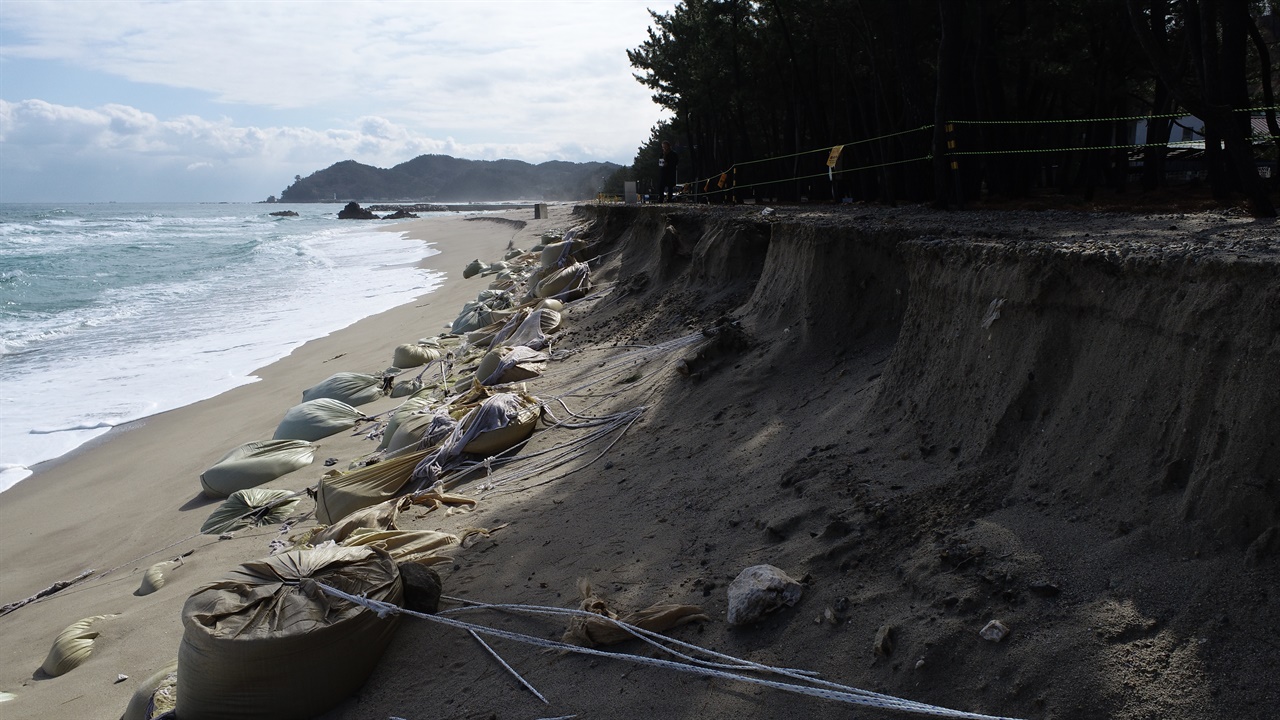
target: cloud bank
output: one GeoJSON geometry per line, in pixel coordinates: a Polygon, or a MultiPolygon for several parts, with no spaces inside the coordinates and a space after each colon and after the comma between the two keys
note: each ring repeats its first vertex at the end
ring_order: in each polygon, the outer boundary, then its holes
{"type": "Polygon", "coordinates": [[[124,78],[130,101],[79,103],[65,85],[60,101],[4,95],[0,102],[0,145],[7,169],[0,177],[0,201],[256,199],[278,192],[294,177],[345,159],[386,167],[428,152],[478,159],[514,158],[536,163],[551,159],[628,161],[661,114],[631,75],[624,51],[641,43],[649,23],[646,6],[668,10],[674,2],[473,2],[289,3],[181,2],[77,3],[72,14],[60,3],[9,1],[0,20],[0,62],[18,62],[51,74],[46,86],[57,83],[57,67],[124,78]],[[189,112],[151,112],[170,105],[164,93],[193,92],[208,100],[189,112]]]}

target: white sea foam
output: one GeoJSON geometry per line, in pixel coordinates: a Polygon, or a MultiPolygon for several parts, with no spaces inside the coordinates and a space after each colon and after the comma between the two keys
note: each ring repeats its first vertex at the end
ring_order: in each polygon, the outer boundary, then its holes
{"type": "MultiPolygon", "coordinates": [[[[113,261],[133,265],[100,268],[112,278],[122,272],[151,273],[156,277],[106,289],[59,313],[0,314],[0,491],[31,475],[30,467],[66,453],[123,423],[186,405],[255,381],[251,372],[284,356],[301,344],[411,300],[436,288],[443,277],[414,267],[415,261],[437,252],[392,233],[315,218],[299,223],[266,223],[257,218],[266,213],[261,207],[245,206],[243,216],[220,212],[217,217],[159,218],[116,212],[117,220],[56,219],[75,232],[93,222],[112,232],[93,236],[99,252],[103,243],[117,243],[113,261]],[[138,231],[133,237],[121,229],[127,225],[138,231]]],[[[76,240],[62,233],[48,243],[50,255],[75,252],[76,240]]],[[[68,293],[96,282],[70,273],[63,279],[68,293]]]]}

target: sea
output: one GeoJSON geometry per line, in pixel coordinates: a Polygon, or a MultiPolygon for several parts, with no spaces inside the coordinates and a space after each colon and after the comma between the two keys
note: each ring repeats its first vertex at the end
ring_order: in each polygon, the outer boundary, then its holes
{"type": "MultiPolygon", "coordinates": [[[[391,221],[339,221],[337,204],[103,204],[0,204],[0,492],[29,477],[35,464],[59,457],[120,425],[205,399],[258,380],[252,373],[306,343],[432,291],[443,281],[443,274],[415,267],[420,259],[438,253],[425,243],[378,229],[391,221]],[[275,217],[271,211],[297,211],[298,217],[275,217]]],[[[419,213],[423,218],[451,213],[419,213]]]]}

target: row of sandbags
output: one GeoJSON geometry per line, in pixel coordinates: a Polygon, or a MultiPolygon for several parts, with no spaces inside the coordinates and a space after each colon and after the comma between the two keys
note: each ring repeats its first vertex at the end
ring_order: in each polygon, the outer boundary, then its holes
{"type": "MultiPolygon", "coordinates": [[[[522,392],[503,392],[487,387],[538,375],[547,361],[546,350],[561,321],[556,294],[567,298],[590,287],[586,268],[556,275],[577,265],[563,246],[537,255],[539,268],[530,269],[527,254],[509,255],[498,273],[510,287],[493,289],[466,310],[478,324],[456,333],[396,347],[392,368],[381,376],[342,372],[303,392],[303,402],[287,411],[272,439],[235,447],[200,477],[205,493],[230,497],[205,523],[204,533],[232,532],[245,524],[280,522],[292,514],[302,496],[297,493],[255,487],[313,462],[316,441],[367,420],[356,407],[381,397],[389,388],[386,379],[405,369],[441,362],[441,384],[405,383],[404,401],[390,416],[379,448],[384,460],[347,472],[331,472],[317,485],[316,516],[321,525],[293,538],[295,549],[240,565],[222,579],[195,590],[183,607],[183,634],[177,664],[162,669],[139,688],[124,717],[150,719],[166,707],[157,701],[164,697],[183,720],[211,718],[307,718],[326,712],[357,689],[372,671],[395,630],[397,615],[386,616],[321,592],[322,583],[356,596],[403,605],[402,566],[445,561],[438,551],[458,541],[452,534],[398,531],[394,518],[413,501],[403,495],[407,483],[431,482],[461,459],[491,457],[529,439],[540,416],[540,401],[522,392]],[[541,295],[537,288],[554,274],[564,286],[541,295]],[[442,388],[454,388],[453,396],[440,399],[442,388]]],[[[140,595],[164,585],[159,563],[144,578],[140,595]]],[[[75,642],[84,642],[96,617],[66,632],[75,642]]]]}

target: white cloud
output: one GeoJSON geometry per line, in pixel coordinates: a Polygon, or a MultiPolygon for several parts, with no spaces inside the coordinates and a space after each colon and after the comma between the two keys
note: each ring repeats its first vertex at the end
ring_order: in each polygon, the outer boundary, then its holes
{"type": "Polygon", "coordinates": [[[233,186],[249,200],[277,192],[291,179],[348,158],[385,168],[428,152],[477,159],[629,161],[662,113],[632,76],[624,51],[642,43],[650,21],[645,6],[668,11],[675,1],[442,0],[433,2],[76,2],[71,13],[66,3],[3,0],[0,58],[44,63],[41,68],[75,67],[132,81],[136,97],[126,104],[14,98],[0,99],[0,147],[7,169],[0,181],[0,200],[85,199],[130,186],[122,177],[131,171],[151,179],[162,192],[194,192],[193,178],[219,178],[218,200],[233,186]],[[170,88],[193,90],[219,100],[226,112],[156,114],[173,103],[145,100],[170,88]],[[97,181],[103,188],[84,188],[75,196],[77,184],[97,181]],[[256,117],[254,124],[235,121],[236,114],[256,117]],[[183,180],[165,185],[165,172],[183,180]]]}
{"type": "Polygon", "coordinates": [[[0,201],[122,199],[103,192],[120,192],[120,173],[131,170],[152,175],[178,169],[186,172],[219,170],[219,182],[233,183],[243,199],[257,199],[276,192],[296,174],[305,175],[346,158],[386,168],[428,152],[478,159],[520,158],[532,162],[599,157],[599,149],[587,145],[544,142],[480,144],[419,136],[383,117],[361,116],[349,127],[318,130],[305,127],[244,127],[225,119],[211,120],[189,115],[163,119],[129,106],[107,105],[97,108],[66,107],[35,99],[14,103],[0,100],[0,147],[4,147],[7,181],[0,186],[0,201]],[[64,179],[60,197],[32,193],[53,183],[40,174],[70,174],[76,177],[64,179]],[[103,183],[102,187],[75,185],[96,179],[103,183]],[[244,179],[235,183],[236,172],[244,179]]]}

